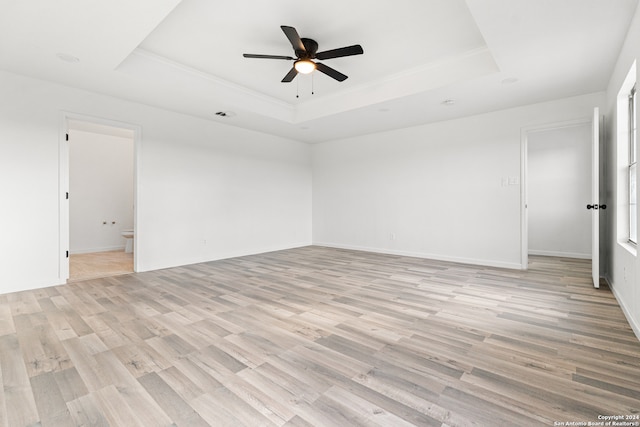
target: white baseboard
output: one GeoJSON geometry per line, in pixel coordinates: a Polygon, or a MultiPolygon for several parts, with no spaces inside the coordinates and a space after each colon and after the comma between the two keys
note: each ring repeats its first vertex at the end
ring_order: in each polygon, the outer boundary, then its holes
{"type": "Polygon", "coordinates": [[[555,257],[572,258],[583,259],[591,259],[592,255],[591,254],[567,252],[556,251],[530,250],[528,251],[530,255],[546,256],[555,257]]]}
{"type": "Polygon", "coordinates": [[[52,278],[43,280],[39,280],[31,282],[16,284],[19,282],[12,282],[8,284],[2,284],[0,287],[0,295],[10,293],[27,291],[31,290],[42,289],[55,286],[63,285],[67,283],[66,279],[62,279],[58,277],[59,278],[52,278]]]}
{"type": "Polygon", "coordinates": [[[324,242],[314,242],[313,246],[322,246],[336,248],[378,253],[436,260],[441,261],[461,263],[475,265],[487,266],[501,268],[522,270],[522,267],[520,263],[513,263],[500,261],[446,256],[436,254],[388,249],[365,247],[324,242]]]}
{"type": "Polygon", "coordinates": [[[234,251],[218,253],[205,254],[197,258],[185,259],[175,259],[170,263],[145,264],[144,261],[139,259],[136,272],[144,272],[195,264],[233,258],[260,254],[277,251],[309,246],[311,242],[299,242],[285,245],[266,246],[243,251],[234,251]]]}
{"type": "Polygon", "coordinates": [[[76,250],[70,250],[70,254],[72,255],[77,254],[96,253],[101,252],[116,251],[120,250],[124,251],[125,247],[124,245],[120,246],[105,247],[97,248],[84,249],[76,250]]]}
{"type": "Polygon", "coordinates": [[[638,340],[640,341],[640,319],[635,319],[631,312],[626,305],[623,298],[617,292],[615,284],[611,281],[608,276],[604,278],[606,280],[625,316],[638,340]]]}

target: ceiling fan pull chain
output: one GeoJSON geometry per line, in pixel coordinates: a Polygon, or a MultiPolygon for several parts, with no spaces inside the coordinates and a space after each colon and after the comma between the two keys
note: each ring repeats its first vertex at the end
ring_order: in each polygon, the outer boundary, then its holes
{"type": "Polygon", "coordinates": [[[314,74],[312,74],[312,95],[314,95],[314,74]]]}
{"type": "Polygon", "coordinates": [[[297,85],[296,92],[296,98],[299,98],[299,78],[296,82],[296,87],[297,85]]]}

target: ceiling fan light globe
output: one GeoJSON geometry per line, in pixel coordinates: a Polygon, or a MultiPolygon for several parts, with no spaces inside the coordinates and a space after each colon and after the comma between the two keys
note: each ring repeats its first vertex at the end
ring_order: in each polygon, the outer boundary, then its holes
{"type": "Polygon", "coordinates": [[[313,61],[305,59],[303,60],[299,60],[294,63],[295,70],[302,74],[308,74],[312,72],[316,69],[316,65],[313,61]]]}

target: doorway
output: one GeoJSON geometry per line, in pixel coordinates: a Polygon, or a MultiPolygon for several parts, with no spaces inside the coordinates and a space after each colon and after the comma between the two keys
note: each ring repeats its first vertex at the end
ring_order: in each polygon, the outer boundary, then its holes
{"type": "Polygon", "coordinates": [[[591,213],[585,208],[591,201],[592,176],[591,165],[591,153],[592,123],[590,119],[561,123],[523,130],[523,237],[523,269],[527,268],[529,255],[536,255],[588,259],[592,259],[592,244],[591,213]]]}
{"type": "Polygon", "coordinates": [[[61,240],[66,240],[66,247],[61,268],[68,282],[84,280],[136,272],[136,246],[135,242],[136,218],[136,149],[140,130],[135,126],[83,116],[66,114],[64,118],[64,149],[61,155],[61,163],[66,162],[65,167],[61,167],[61,184],[65,175],[68,192],[65,196],[66,205],[61,219],[61,240]]]}

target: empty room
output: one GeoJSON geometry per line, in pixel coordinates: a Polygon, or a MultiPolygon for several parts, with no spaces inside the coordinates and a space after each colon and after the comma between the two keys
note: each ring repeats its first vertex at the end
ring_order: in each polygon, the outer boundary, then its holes
{"type": "Polygon", "coordinates": [[[639,0],[550,0],[254,1],[180,0],[90,1],[1,0],[0,11],[0,426],[640,426],[640,260],[637,253],[637,86],[640,52],[639,0]]]}

